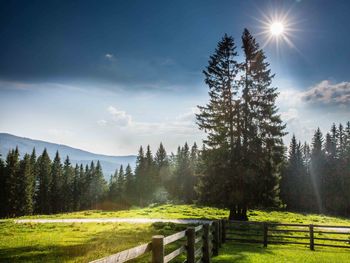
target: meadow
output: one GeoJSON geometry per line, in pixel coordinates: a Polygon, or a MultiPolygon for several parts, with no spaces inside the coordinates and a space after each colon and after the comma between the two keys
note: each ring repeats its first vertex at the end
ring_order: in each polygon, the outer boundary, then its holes
{"type": "MultiPolygon", "coordinates": [[[[116,223],[50,223],[44,224],[34,223],[16,224],[13,219],[7,219],[0,222],[0,262],[86,262],[112,254],[150,241],[151,237],[156,234],[168,235],[185,229],[187,225],[178,225],[171,223],[138,224],[116,223]]],[[[213,262],[350,262],[350,255],[348,249],[318,248],[314,251],[310,251],[307,246],[281,245],[270,245],[264,249],[261,244],[248,245],[228,242],[221,248],[219,257],[213,258],[213,262]]],[[[168,219],[202,218],[214,219],[225,218],[229,215],[227,210],[207,207],[200,207],[192,205],[162,205],[119,211],[87,211],[53,215],[46,215],[26,217],[21,218],[113,218],[159,218],[168,219]]],[[[288,223],[350,225],[350,219],[312,214],[303,214],[283,211],[251,210],[248,217],[252,221],[262,221],[288,223]]],[[[148,256],[131,262],[149,262],[148,256]]]]}

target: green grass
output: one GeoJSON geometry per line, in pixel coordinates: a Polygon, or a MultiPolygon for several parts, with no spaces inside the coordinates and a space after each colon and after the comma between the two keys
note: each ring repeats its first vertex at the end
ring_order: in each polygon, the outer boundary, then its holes
{"type": "Polygon", "coordinates": [[[80,223],[66,224],[36,224],[32,223],[24,224],[15,224],[11,222],[2,222],[0,225],[0,262],[86,262],[112,254],[150,241],[152,236],[156,234],[168,235],[183,230],[186,226],[167,223],[141,224],[130,224],[92,223],[84,224],[80,223]]]}
{"type": "MultiPolygon", "coordinates": [[[[168,235],[183,230],[186,226],[167,223],[143,224],[109,223],[39,224],[32,223],[24,224],[14,224],[12,219],[0,221],[0,262],[88,262],[150,241],[152,236],[156,234],[168,235]]],[[[220,252],[220,256],[213,259],[213,262],[325,262],[350,262],[350,254],[348,250],[316,247],[316,251],[312,252],[307,246],[279,245],[274,245],[264,249],[260,244],[252,245],[244,245],[230,242],[224,245],[220,252]]],[[[228,211],[222,209],[184,205],[163,205],[144,208],[138,208],[122,211],[87,211],[53,215],[32,216],[22,218],[106,218],[110,217],[129,218],[162,218],[167,219],[182,218],[206,218],[211,219],[224,218],[228,217],[228,211]]],[[[290,223],[346,225],[350,226],[350,219],[320,215],[275,211],[251,210],[249,214],[250,221],[264,221],[290,223]]],[[[139,260],[131,262],[149,262],[149,255],[139,260]]],[[[168,251],[175,247],[169,247],[168,251]]],[[[344,234],[341,238],[345,238],[344,234]]]]}
{"type": "Polygon", "coordinates": [[[267,263],[271,262],[276,263],[345,263],[350,262],[350,251],[348,250],[336,248],[318,248],[314,251],[309,250],[309,248],[305,246],[287,245],[270,245],[266,248],[264,248],[260,245],[252,244],[247,244],[227,243],[221,248],[219,257],[213,257],[213,263],[233,263],[237,262],[242,263],[267,263]]]}
{"type": "MultiPolygon", "coordinates": [[[[26,216],[20,218],[48,218],[52,219],[75,218],[109,218],[113,217],[118,218],[150,218],[173,219],[187,219],[185,218],[200,219],[206,218],[209,219],[214,219],[227,218],[229,213],[228,210],[209,207],[203,207],[192,205],[172,205],[164,205],[141,208],[136,208],[128,210],[116,211],[108,211],[90,210],[86,211],[51,215],[44,215],[26,216]]],[[[250,221],[262,221],[286,223],[319,224],[350,225],[350,220],[345,218],[313,214],[306,214],[280,211],[249,210],[248,215],[250,221]]]]}

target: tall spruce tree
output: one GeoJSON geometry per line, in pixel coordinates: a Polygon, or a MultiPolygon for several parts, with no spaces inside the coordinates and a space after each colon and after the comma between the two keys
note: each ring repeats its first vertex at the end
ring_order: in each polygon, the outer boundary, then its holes
{"type": "Polygon", "coordinates": [[[33,185],[33,180],[34,180],[32,171],[33,167],[32,167],[30,158],[31,158],[29,154],[25,154],[23,159],[20,161],[18,177],[17,191],[17,208],[16,215],[31,215],[33,212],[33,190],[34,192],[33,185]]]}
{"type": "Polygon", "coordinates": [[[230,219],[247,220],[247,207],[260,205],[265,206],[271,206],[277,204],[279,191],[278,186],[284,151],[282,139],[284,126],[277,112],[275,101],[278,94],[275,88],[271,86],[273,76],[270,72],[264,53],[246,28],[242,35],[243,48],[245,60],[240,65],[236,60],[236,48],[232,37],[224,36],[214,53],[210,58],[209,65],[204,72],[206,83],[209,87],[209,103],[205,106],[199,106],[200,113],[196,116],[200,128],[207,133],[207,137],[204,141],[208,149],[203,153],[204,166],[199,187],[200,197],[202,201],[224,206],[230,208],[230,219]],[[238,82],[238,72],[242,76],[238,82]]]}
{"type": "Polygon", "coordinates": [[[37,166],[38,186],[36,196],[36,209],[37,213],[44,214],[49,214],[52,212],[51,205],[51,192],[50,187],[52,182],[51,169],[51,161],[46,149],[45,148],[42,154],[38,159],[37,162],[37,166]]]}
{"type": "Polygon", "coordinates": [[[59,154],[59,152],[57,151],[51,167],[52,178],[51,185],[51,193],[50,195],[52,212],[54,213],[63,212],[64,210],[63,204],[64,200],[64,194],[62,191],[62,185],[63,181],[62,174],[62,167],[61,160],[59,154]]]}

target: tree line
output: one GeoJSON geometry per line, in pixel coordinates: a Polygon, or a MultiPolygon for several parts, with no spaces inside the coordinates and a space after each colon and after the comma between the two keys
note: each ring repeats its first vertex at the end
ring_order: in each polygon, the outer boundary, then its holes
{"type": "Polygon", "coordinates": [[[288,157],[282,175],[281,184],[281,197],[288,210],[295,210],[322,213],[328,213],[346,216],[350,216],[350,122],[346,122],[345,128],[342,124],[337,125],[333,124],[329,132],[324,136],[319,128],[315,132],[311,144],[298,142],[295,136],[293,136],[289,147],[288,157]]]}
{"type": "Polygon", "coordinates": [[[35,148],[31,154],[25,154],[21,159],[18,148],[10,150],[5,160],[0,158],[0,217],[10,217],[35,214],[47,214],[67,212],[90,209],[111,208],[126,208],[133,205],[144,206],[154,202],[159,203],[171,201],[191,203],[196,199],[195,189],[196,179],[196,170],[199,154],[196,143],[190,149],[188,144],[178,148],[177,153],[168,155],[162,143],[161,143],[154,157],[148,145],[145,152],[141,146],[138,153],[135,171],[133,172],[129,164],[125,169],[121,165],[110,178],[109,183],[105,181],[100,161],[85,166],[77,164],[73,167],[68,156],[62,164],[59,152],[56,152],[55,158],[51,160],[46,149],[37,159],[35,148]]]}
{"type": "Polygon", "coordinates": [[[9,217],[34,214],[47,214],[65,212],[94,208],[104,195],[107,189],[107,185],[103,177],[102,168],[98,160],[97,163],[91,162],[90,166],[76,165],[73,167],[68,156],[66,158],[63,164],[57,151],[53,161],[51,161],[46,149],[43,152],[37,159],[35,148],[31,154],[25,154],[21,159],[18,147],[9,151],[5,161],[0,158],[0,217],[9,217]]]}

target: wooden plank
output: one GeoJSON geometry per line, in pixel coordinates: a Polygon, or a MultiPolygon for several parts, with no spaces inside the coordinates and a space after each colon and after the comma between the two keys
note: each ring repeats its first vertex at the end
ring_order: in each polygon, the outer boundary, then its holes
{"type": "Polygon", "coordinates": [[[350,226],[346,226],[332,225],[314,225],[314,227],[321,228],[346,228],[350,230],[350,226]]]}
{"type": "Polygon", "coordinates": [[[269,229],[269,232],[294,232],[305,233],[309,233],[309,230],[305,230],[293,229],[285,230],[287,229],[269,229]]]}
{"type": "Polygon", "coordinates": [[[309,240],[309,237],[305,237],[291,236],[281,235],[283,236],[279,235],[268,235],[268,237],[273,238],[285,238],[289,239],[287,238],[298,239],[302,239],[309,240]]]}
{"type": "Polygon", "coordinates": [[[176,241],[180,239],[185,237],[186,235],[186,230],[179,232],[172,235],[168,236],[164,238],[164,245],[167,245],[176,241]]]}
{"type": "Polygon", "coordinates": [[[125,262],[129,260],[134,259],[151,251],[152,249],[152,243],[150,242],[151,243],[141,245],[112,255],[90,262],[91,263],[120,263],[125,262]]]}
{"type": "Polygon", "coordinates": [[[345,242],[350,243],[350,239],[340,239],[326,238],[313,238],[316,240],[323,240],[332,241],[345,242]]]}
{"type": "Polygon", "coordinates": [[[164,263],[166,263],[170,261],[175,258],[181,254],[186,251],[186,250],[185,246],[181,246],[181,247],[175,250],[164,257],[164,263]]]}
{"type": "Polygon", "coordinates": [[[309,225],[305,224],[300,224],[284,223],[268,223],[268,225],[273,227],[274,226],[292,226],[303,227],[307,227],[308,229],[309,225]]]}
{"type": "Polygon", "coordinates": [[[339,235],[343,234],[346,235],[350,235],[350,232],[341,232],[327,231],[314,231],[315,235],[316,233],[319,234],[335,234],[339,235]]]}
{"type": "Polygon", "coordinates": [[[301,242],[285,241],[269,241],[269,243],[274,244],[297,244],[308,245],[310,244],[305,242],[301,242]]]}
{"type": "Polygon", "coordinates": [[[345,248],[349,248],[350,250],[350,246],[337,245],[325,244],[316,244],[315,242],[315,246],[323,246],[330,247],[345,248]]]}
{"type": "Polygon", "coordinates": [[[226,233],[229,235],[247,236],[263,236],[263,234],[247,234],[243,233],[231,232],[226,233]]]}
{"type": "Polygon", "coordinates": [[[203,229],[203,225],[198,225],[200,226],[195,227],[195,232],[197,232],[203,229]]]}

